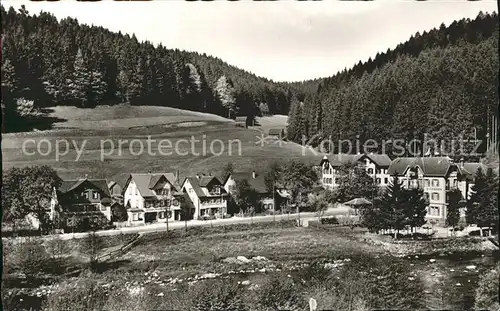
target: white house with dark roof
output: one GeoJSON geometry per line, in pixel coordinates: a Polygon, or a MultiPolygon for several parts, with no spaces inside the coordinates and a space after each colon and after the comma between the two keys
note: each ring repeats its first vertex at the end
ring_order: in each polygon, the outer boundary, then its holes
{"type": "Polygon", "coordinates": [[[273,193],[267,189],[265,182],[264,175],[256,173],[255,170],[251,172],[236,172],[231,174],[227,176],[224,182],[224,189],[229,193],[233,193],[236,185],[237,181],[247,180],[251,188],[253,188],[259,195],[261,203],[264,209],[273,211],[275,207],[275,200],[277,197],[273,197],[273,193]]]}
{"type": "MultiPolygon", "coordinates": [[[[426,218],[429,220],[436,220],[443,223],[446,219],[447,211],[447,192],[453,189],[460,189],[463,199],[467,200],[470,196],[471,188],[474,184],[474,180],[478,167],[486,171],[486,166],[480,163],[466,163],[462,161],[459,163],[455,163],[448,157],[410,157],[406,158],[397,158],[393,160],[387,173],[392,176],[398,176],[399,180],[404,188],[422,188],[429,203],[426,218]]],[[[464,209],[460,213],[464,216],[464,209]]]]}
{"type": "Polygon", "coordinates": [[[182,191],[186,193],[191,205],[194,208],[193,219],[200,219],[204,217],[212,217],[221,218],[227,215],[227,199],[229,195],[220,180],[214,176],[199,176],[192,177],[186,177],[181,187],[182,191]]]}
{"type": "Polygon", "coordinates": [[[127,210],[129,225],[141,225],[149,223],[162,222],[177,220],[181,220],[181,203],[183,199],[183,194],[177,180],[177,176],[172,173],[147,173],[137,174],[135,173],[130,175],[123,189],[124,204],[127,210]]]}
{"type": "Polygon", "coordinates": [[[383,154],[359,154],[355,155],[347,154],[334,154],[330,155],[325,155],[320,162],[321,176],[321,180],[323,187],[333,189],[339,185],[338,180],[340,176],[339,169],[346,164],[355,164],[363,166],[367,174],[374,179],[374,182],[381,186],[387,186],[390,182],[390,176],[387,172],[391,161],[387,155],[383,154]]]}

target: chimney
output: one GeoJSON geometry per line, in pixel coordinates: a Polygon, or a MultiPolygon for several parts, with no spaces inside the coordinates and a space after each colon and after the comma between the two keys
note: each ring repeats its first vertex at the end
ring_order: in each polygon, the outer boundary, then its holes
{"type": "Polygon", "coordinates": [[[256,178],[256,174],[255,171],[252,171],[252,178],[255,179],[256,178]]]}

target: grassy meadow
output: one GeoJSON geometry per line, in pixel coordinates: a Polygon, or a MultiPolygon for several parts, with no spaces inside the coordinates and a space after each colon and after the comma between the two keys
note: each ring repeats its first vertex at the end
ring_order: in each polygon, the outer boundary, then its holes
{"type": "MultiPolygon", "coordinates": [[[[474,295],[479,276],[488,273],[497,261],[488,254],[483,257],[451,259],[437,256],[431,261],[425,256],[397,257],[389,250],[365,239],[366,230],[360,228],[334,227],[327,225],[305,228],[295,227],[293,221],[281,221],[274,223],[244,224],[217,227],[189,228],[187,234],[182,228],[167,232],[143,234],[140,238],[140,242],[122,256],[100,264],[93,270],[85,270],[77,278],[54,275],[47,281],[29,289],[12,286],[12,282],[3,287],[4,304],[7,310],[20,310],[28,304],[42,306],[46,310],[65,310],[69,308],[81,310],[217,310],[306,310],[309,298],[316,298],[320,310],[423,309],[470,309],[474,303],[474,295]]],[[[78,242],[69,240],[67,251],[75,261],[82,256],[76,251],[78,242]]],[[[111,237],[105,247],[111,247],[122,243],[119,237],[111,237]]],[[[12,265],[12,261],[7,259],[6,264],[12,265]]]]}
{"type": "Polygon", "coordinates": [[[214,115],[163,107],[118,105],[116,106],[102,106],[91,109],[84,109],[72,107],[59,107],[51,108],[50,116],[65,121],[55,122],[52,130],[22,133],[2,134],[3,168],[31,165],[49,165],[56,169],[62,178],[77,178],[87,175],[92,178],[106,178],[123,183],[130,172],[165,171],[179,170],[181,177],[198,173],[209,173],[218,174],[225,164],[231,162],[238,171],[263,170],[270,162],[293,158],[302,159],[310,164],[315,162],[322,157],[293,143],[280,144],[276,141],[270,139],[259,145],[258,140],[269,128],[286,126],[286,117],[282,116],[258,118],[257,122],[263,125],[249,128],[237,127],[233,121],[214,115]],[[27,140],[26,151],[34,155],[26,155],[21,148],[27,140]],[[178,142],[178,153],[172,152],[178,142]],[[149,153],[148,143],[151,147],[149,153]]]}

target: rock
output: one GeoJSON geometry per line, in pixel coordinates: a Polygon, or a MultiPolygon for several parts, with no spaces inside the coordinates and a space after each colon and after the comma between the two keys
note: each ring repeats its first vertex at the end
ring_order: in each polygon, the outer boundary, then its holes
{"type": "Polygon", "coordinates": [[[259,272],[264,273],[267,271],[265,270],[267,269],[263,268],[259,270],[259,272]]]}
{"type": "Polygon", "coordinates": [[[241,262],[245,263],[249,263],[250,261],[249,259],[244,256],[238,256],[236,259],[241,262]]]}
{"type": "Polygon", "coordinates": [[[259,261],[267,261],[267,258],[266,258],[262,256],[255,256],[257,257],[253,257],[252,260],[259,261]]]}
{"type": "Polygon", "coordinates": [[[466,266],[466,269],[471,270],[475,270],[476,268],[476,266],[474,265],[473,265],[466,266]]]}
{"type": "Polygon", "coordinates": [[[250,285],[250,281],[248,280],[244,280],[246,281],[241,282],[241,285],[247,286],[250,285]]]}
{"type": "Polygon", "coordinates": [[[455,270],[454,269],[450,269],[450,272],[454,272],[455,270]]]}
{"type": "Polygon", "coordinates": [[[437,260],[434,259],[430,259],[429,262],[433,263],[437,260]]]}
{"type": "Polygon", "coordinates": [[[462,284],[460,283],[456,283],[456,286],[462,286],[462,284]]]}
{"type": "Polygon", "coordinates": [[[209,279],[216,278],[218,275],[214,273],[208,273],[203,275],[199,278],[205,279],[209,279]]]}
{"type": "Polygon", "coordinates": [[[418,259],[420,257],[417,255],[416,254],[415,259],[418,259]]]}
{"type": "Polygon", "coordinates": [[[161,291],[160,293],[155,296],[163,297],[164,295],[163,291],[162,293],[161,291]]]}
{"type": "Polygon", "coordinates": [[[412,281],[416,279],[413,277],[408,277],[408,280],[412,281]]]}

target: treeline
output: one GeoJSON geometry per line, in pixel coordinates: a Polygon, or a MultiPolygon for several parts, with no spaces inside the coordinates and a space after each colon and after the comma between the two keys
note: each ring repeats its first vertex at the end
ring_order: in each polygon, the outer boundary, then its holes
{"type": "Polygon", "coordinates": [[[364,63],[359,63],[349,70],[345,70],[321,82],[316,93],[306,97],[304,101],[294,99],[289,113],[288,138],[299,143],[304,135],[310,138],[317,134],[318,139],[331,137],[334,142],[340,139],[355,142],[358,137],[361,143],[371,138],[379,141],[393,139],[404,139],[408,141],[414,138],[422,139],[425,133],[438,140],[449,140],[441,148],[448,151],[451,147],[449,141],[463,133],[464,138],[473,138],[475,132],[479,140],[487,134],[487,115],[497,114],[499,61],[498,56],[498,13],[488,15],[480,13],[475,20],[463,19],[422,34],[417,34],[393,50],[389,50],[364,63]]]}
{"type": "Polygon", "coordinates": [[[186,52],[146,42],[139,42],[134,35],[115,33],[101,27],[82,25],[74,18],[66,18],[59,21],[51,14],[43,12],[38,15],[30,15],[24,7],[17,12],[11,7],[8,11],[2,6],[2,101],[7,123],[14,125],[19,117],[25,116],[44,107],[58,105],[73,105],[84,107],[125,102],[135,105],[158,105],[213,113],[225,116],[268,114],[284,114],[288,112],[293,89],[303,98],[303,92],[313,91],[317,83],[308,83],[300,93],[301,86],[274,82],[229,65],[218,58],[193,52],[186,52]],[[18,98],[28,102],[18,102],[18,98]]]}

